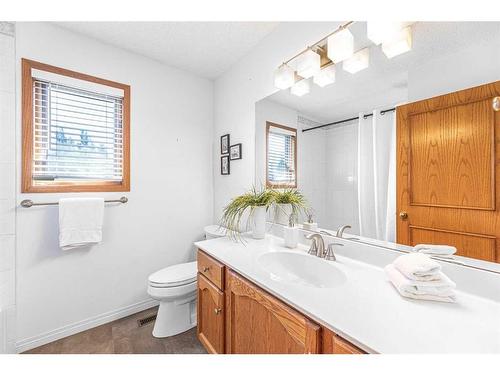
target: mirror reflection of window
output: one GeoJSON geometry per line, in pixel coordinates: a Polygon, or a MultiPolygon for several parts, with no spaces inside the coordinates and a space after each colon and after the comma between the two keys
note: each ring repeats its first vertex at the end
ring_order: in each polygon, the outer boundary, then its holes
{"type": "Polygon", "coordinates": [[[267,187],[276,188],[284,188],[297,187],[296,175],[297,169],[296,151],[297,149],[297,133],[296,129],[268,122],[266,128],[266,165],[267,169],[266,178],[266,183],[267,187]]]}

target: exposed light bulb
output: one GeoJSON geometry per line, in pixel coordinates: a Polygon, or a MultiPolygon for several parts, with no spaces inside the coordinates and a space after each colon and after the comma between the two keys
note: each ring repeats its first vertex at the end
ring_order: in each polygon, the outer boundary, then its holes
{"type": "Polygon", "coordinates": [[[342,65],[343,69],[352,74],[361,71],[369,66],[369,49],[368,47],[359,51],[354,54],[347,60],[343,61],[342,65]]]}
{"type": "Polygon", "coordinates": [[[332,64],[322,69],[316,74],[314,75],[313,80],[314,83],[321,87],[323,87],[330,84],[335,82],[336,74],[336,66],[332,64]]]}
{"type": "Polygon", "coordinates": [[[283,90],[288,88],[292,86],[295,82],[295,72],[292,68],[285,64],[283,64],[275,71],[274,76],[274,81],[275,87],[283,90]]]}
{"type": "Polygon", "coordinates": [[[311,77],[320,70],[320,55],[310,49],[309,49],[298,57],[296,61],[297,74],[304,78],[309,78],[311,77]]]}
{"type": "Polygon", "coordinates": [[[367,37],[377,45],[393,40],[398,37],[400,31],[403,27],[403,22],[395,22],[373,21],[367,21],[367,37]]]}
{"type": "Polygon", "coordinates": [[[398,35],[389,42],[382,43],[381,49],[388,58],[391,58],[406,52],[410,51],[412,47],[412,37],[411,28],[409,26],[399,31],[398,35]]]}
{"type": "Polygon", "coordinates": [[[304,95],[310,92],[310,85],[309,80],[305,79],[302,80],[297,82],[291,87],[291,93],[299,97],[304,95]]]}
{"type": "Polygon", "coordinates": [[[327,42],[327,57],[335,63],[337,63],[344,60],[348,58],[353,55],[354,49],[354,38],[351,32],[346,28],[328,37],[327,42]]]}

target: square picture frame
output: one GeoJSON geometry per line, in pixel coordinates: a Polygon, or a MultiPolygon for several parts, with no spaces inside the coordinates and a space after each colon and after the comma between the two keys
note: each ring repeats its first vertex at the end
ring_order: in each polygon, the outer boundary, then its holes
{"type": "Polygon", "coordinates": [[[238,143],[230,146],[229,151],[230,160],[238,160],[242,159],[242,143],[238,143]]]}
{"type": "Polygon", "coordinates": [[[221,171],[221,175],[230,175],[230,156],[228,155],[224,155],[226,156],[221,156],[221,161],[220,165],[221,171]]]}
{"type": "Polygon", "coordinates": [[[230,142],[230,134],[225,134],[220,137],[220,140],[221,154],[226,155],[224,154],[229,154],[230,142]]]}

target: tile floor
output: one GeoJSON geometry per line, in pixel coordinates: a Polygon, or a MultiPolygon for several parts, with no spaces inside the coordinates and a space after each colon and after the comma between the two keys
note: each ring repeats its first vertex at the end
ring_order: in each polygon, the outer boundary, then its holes
{"type": "Polygon", "coordinates": [[[172,337],[161,339],[153,338],[152,333],[154,322],[138,327],[137,320],[156,313],[156,307],[94,328],[27,351],[25,354],[203,354],[207,352],[197,339],[196,328],[172,337]]]}

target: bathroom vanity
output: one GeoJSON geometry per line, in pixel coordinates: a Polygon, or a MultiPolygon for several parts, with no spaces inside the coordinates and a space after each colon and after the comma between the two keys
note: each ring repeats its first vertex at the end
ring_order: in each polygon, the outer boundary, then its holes
{"type": "Polygon", "coordinates": [[[228,354],[266,353],[315,354],[323,353],[354,354],[361,354],[363,351],[327,328],[322,326],[309,317],[297,311],[278,298],[260,288],[225,264],[219,262],[199,249],[197,259],[198,265],[198,337],[209,353],[228,354]]]}
{"type": "MultiPolygon", "coordinates": [[[[238,243],[226,238],[197,242],[198,254],[198,337],[209,353],[318,353],[333,354],[384,353],[500,353],[500,326],[497,321],[500,314],[500,302],[494,298],[486,298],[459,289],[467,281],[457,280],[457,272],[471,272],[449,270],[459,287],[457,303],[452,304],[404,299],[396,292],[384,276],[383,266],[402,253],[342,239],[334,239],[345,244],[337,253],[337,262],[331,262],[308,254],[305,242],[293,251],[284,247],[283,238],[268,234],[264,240],[243,239],[244,243],[238,243]],[[356,254],[364,254],[361,262],[356,254]]],[[[500,275],[484,287],[495,293],[500,289],[494,285],[500,275]]]]}

